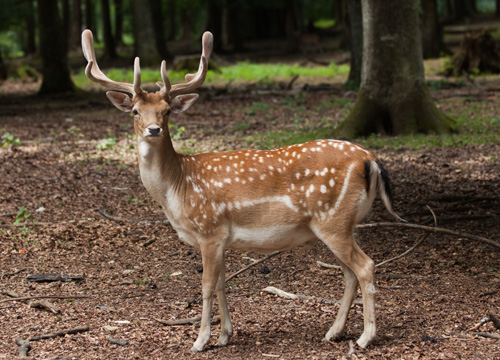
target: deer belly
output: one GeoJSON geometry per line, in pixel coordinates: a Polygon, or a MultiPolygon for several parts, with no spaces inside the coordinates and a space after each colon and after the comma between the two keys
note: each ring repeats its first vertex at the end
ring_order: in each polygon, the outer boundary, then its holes
{"type": "Polygon", "coordinates": [[[296,225],[275,225],[277,226],[257,227],[256,228],[233,226],[230,238],[225,247],[240,250],[246,250],[262,252],[269,252],[279,250],[286,250],[300,245],[306,242],[316,238],[310,229],[304,226],[300,227],[296,225]]]}

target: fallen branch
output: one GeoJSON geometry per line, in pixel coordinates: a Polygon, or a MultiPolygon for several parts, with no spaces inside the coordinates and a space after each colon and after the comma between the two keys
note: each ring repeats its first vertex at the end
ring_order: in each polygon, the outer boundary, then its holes
{"type": "MultiPolygon", "coordinates": [[[[304,301],[313,300],[329,304],[340,304],[341,300],[333,300],[315,297],[297,294],[289,293],[275,287],[269,286],[262,290],[262,291],[279,296],[280,297],[293,300],[302,300],[304,301]]],[[[362,299],[358,298],[353,301],[353,304],[359,305],[363,305],[362,299]]]]}
{"type": "Polygon", "coordinates": [[[143,224],[149,225],[154,224],[159,224],[170,225],[169,221],[167,220],[142,220],[131,218],[122,217],[109,214],[104,208],[99,208],[101,209],[98,209],[99,214],[105,218],[113,221],[128,222],[128,223],[143,224]]]}
{"type": "Polygon", "coordinates": [[[227,277],[225,281],[227,282],[243,272],[258,264],[263,262],[271,258],[284,252],[285,251],[276,251],[259,260],[254,262],[251,264],[227,277]]]}
{"type": "Polygon", "coordinates": [[[29,341],[24,339],[18,338],[17,340],[16,338],[16,343],[19,347],[19,357],[22,358],[28,357],[28,353],[31,348],[29,341]]]}
{"type": "Polygon", "coordinates": [[[53,313],[53,314],[57,314],[61,313],[61,310],[53,304],[48,301],[44,300],[38,300],[40,301],[35,301],[31,302],[29,306],[33,308],[39,308],[47,310],[53,313]]]}
{"type": "Polygon", "coordinates": [[[61,274],[51,273],[40,273],[38,274],[29,274],[25,277],[28,281],[39,282],[52,282],[59,281],[63,282],[78,281],[83,281],[84,277],[83,276],[75,275],[61,274]]]}
{"type": "Polygon", "coordinates": [[[127,341],[123,340],[115,339],[110,336],[109,335],[108,340],[107,338],[108,342],[122,346],[126,346],[130,344],[127,341]]]}
{"type": "Polygon", "coordinates": [[[482,242],[489,244],[500,249],[500,243],[490,239],[470,234],[458,232],[438,227],[432,227],[421,225],[409,223],[383,222],[379,223],[363,224],[355,226],[358,229],[370,228],[379,227],[399,227],[416,229],[436,233],[443,233],[482,242]]]}
{"type": "Polygon", "coordinates": [[[61,337],[69,334],[73,334],[90,331],[90,327],[86,326],[81,326],[83,327],[79,327],[71,329],[64,330],[57,332],[35,336],[30,337],[25,340],[30,341],[37,341],[46,339],[50,339],[58,337],[61,337]]]}
{"type": "Polygon", "coordinates": [[[486,332],[474,332],[473,335],[475,335],[483,337],[495,339],[500,340],[500,335],[492,333],[486,332]]]}
{"type": "Polygon", "coordinates": [[[389,259],[383,261],[375,265],[375,267],[379,267],[387,263],[398,259],[408,254],[424,241],[430,234],[427,234],[424,236],[419,240],[410,248],[406,251],[401,254],[389,259]]]}
{"type": "Polygon", "coordinates": [[[197,316],[193,318],[182,319],[174,320],[163,320],[158,318],[154,318],[154,320],[164,325],[173,326],[190,324],[194,324],[202,320],[200,315],[197,316]]]}
{"type": "Polygon", "coordinates": [[[491,313],[488,316],[489,318],[493,323],[496,329],[500,329],[500,321],[496,316],[491,313]]]}
{"type": "Polygon", "coordinates": [[[76,299],[89,298],[93,298],[90,296],[59,296],[55,295],[53,296],[48,295],[44,296],[30,296],[20,297],[5,299],[0,300],[0,303],[14,301],[24,301],[36,299],[76,299]]]}

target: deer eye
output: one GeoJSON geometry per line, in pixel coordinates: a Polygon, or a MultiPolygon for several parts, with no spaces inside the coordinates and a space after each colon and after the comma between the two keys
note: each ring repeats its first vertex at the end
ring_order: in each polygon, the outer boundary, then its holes
{"type": "Polygon", "coordinates": [[[171,109],[170,109],[168,110],[167,110],[166,114],[168,117],[171,113],[171,109]]]}
{"type": "Polygon", "coordinates": [[[134,116],[140,115],[139,114],[139,113],[137,109],[133,109],[132,112],[134,116]]]}

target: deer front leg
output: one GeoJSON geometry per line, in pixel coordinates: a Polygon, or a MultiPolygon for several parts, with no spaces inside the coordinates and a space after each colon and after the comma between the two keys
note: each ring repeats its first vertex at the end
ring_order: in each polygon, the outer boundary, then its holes
{"type": "Polygon", "coordinates": [[[223,255],[222,262],[218,280],[216,287],[216,293],[218,301],[221,320],[221,334],[218,342],[218,346],[223,346],[227,345],[229,338],[232,336],[233,332],[232,324],[229,315],[228,306],[226,297],[225,292],[225,266],[224,253],[223,255]]]}
{"type": "Polygon", "coordinates": [[[219,280],[220,273],[223,260],[223,249],[220,249],[220,242],[218,245],[216,242],[204,241],[201,245],[203,271],[202,282],[202,297],[203,301],[202,316],[198,337],[191,349],[193,351],[202,351],[204,346],[209,342],[210,336],[210,326],[213,301],[213,293],[219,280]]]}

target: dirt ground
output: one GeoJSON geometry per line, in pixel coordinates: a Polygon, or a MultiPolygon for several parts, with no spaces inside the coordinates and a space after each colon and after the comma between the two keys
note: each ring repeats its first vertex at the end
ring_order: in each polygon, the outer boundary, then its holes
{"type": "MultiPolygon", "coordinates": [[[[152,201],[139,180],[131,118],[115,109],[101,92],[49,98],[20,95],[27,84],[11,83],[0,99],[0,134],[10,133],[20,140],[20,145],[0,148],[0,359],[15,359],[20,352],[15,340],[87,326],[87,331],[31,342],[30,356],[35,359],[400,359],[500,359],[500,340],[480,336],[469,330],[490,314],[500,317],[500,274],[499,249],[477,240],[434,233],[404,257],[381,266],[376,269],[378,337],[368,349],[350,348],[363,330],[362,306],[352,306],[344,339],[326,344],[321,341],[334,319],[339,306],[321,301],[341,299],[344,279],[340,270],[319,267],[317,261],[335,264],[333,255],[322,243],[298,258],[296,249],[278,255],[237,276],[226,285],[234,333],[227,347],[215,347],[220,325],[214,322],[210,344],[203,353],[193,353],[189,350],[197,335],[198,324],[166,326],[154,319],[189,319],[201,314],[201,254],[178,240],[175,231],[165,223],[161,208],[152,201]],[[58,314],[29,305],[38,299],[11,301],[16,296],[60,296],[48,300],[60,310],[58,314]],[[75,281],[33,282],[26,276],[46,273],[66,274],[83,278],[75,281]],[[315,297],[308,301],[286,299],[261,291],[270,285],[288,292],[315,297]],[[12,226],[22,205],[27,209],[18,218],[22,226],[12,226]],[[110,337],[127,343],[123,345],[111,343],[110,337]],[[123,219],[105,219],[104,212],[123,219]]],[[[465,146],[419,150],[376,150],[392,176],[396,211],[412,223],[431,225],[434,221],[428,205],[436,215],[440,227],[500,241],[500,144],[465,146]]],[[[207,150],[253,146],[251,141],[240,141],[251,134],[286,128],[294,117],[281,106],[284,97],[278,94],[210,98],[206,93],[198,105],[176,119],[177,147],[207,150]],[[251,115],[256,102],[268,104],[266,117],[251,115]]],[[[357,231],[357,242],[377,264],[405,252],[426,234],[415,230],[377,227],[357,231]]],[[[342,109],[329,106],[321,115],[313,110],[333,93],[318,91],[304,94],[308,127],[322,126],[322,117],[334,121],[343,116],[342,109]]],[[[227,250],[227,274],[231,274],[265,255],[227,250]]],[[[385,210],[378,199],[364,223],[394,221],[385,210]]],[[[452,90],[442,90],[435,98],[449,97],[439,106],[449,112],[461,103],[453,100],[452,90]]],[[[489,116],[499,117],[495,97],[487,103],[489,116]]],[[[476,330],[500,335],[491,322],[476,330]]],[[[351,97],[338,87],[337,96],[351,97]]]]}

